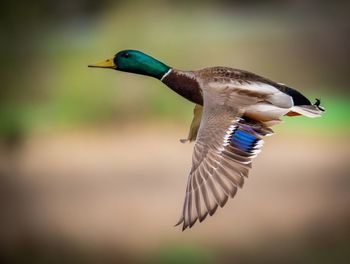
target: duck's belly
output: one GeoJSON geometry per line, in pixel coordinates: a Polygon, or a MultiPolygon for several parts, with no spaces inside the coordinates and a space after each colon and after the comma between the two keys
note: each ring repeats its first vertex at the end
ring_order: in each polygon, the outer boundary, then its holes
{"type": "Polygon", "coordinates": [[[253,105],[252,105],[246,108],[244,115],[252,119],[263,122],[270,121],[275,121],[273,120],[279,121],[280,117],[286,114],[290,111],[291,108],[284,108],[278,107],[274,105],[265,103],[261,103],[253,105]]]}

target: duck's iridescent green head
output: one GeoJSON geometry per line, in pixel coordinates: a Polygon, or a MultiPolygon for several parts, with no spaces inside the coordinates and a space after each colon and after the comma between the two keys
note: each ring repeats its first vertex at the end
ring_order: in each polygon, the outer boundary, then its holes
{"type": "Polygon", "coordinates": [[[88,66],[91,67],[108,68],[117,70],[127,72],[145,75],[154,77],[160,79],[169,71],[170,67],[155,59],[148,55],[136,50],[124,50],[117,53],[113,59],[108,59],[98,63],[88,66]]]}

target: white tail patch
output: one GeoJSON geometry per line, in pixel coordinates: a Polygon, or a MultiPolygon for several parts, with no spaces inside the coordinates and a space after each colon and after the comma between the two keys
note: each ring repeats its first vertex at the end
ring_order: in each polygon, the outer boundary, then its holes
{"type": "Polygon", "coordinates": [[[274,120],[278,121],[280,118],[282,116],[289,112],[291,108],[281,108],[276,106],[272,104],[260,103],[256,104],[248,107],[245,112],[245,115],[255,120],[257,120],[263,122],[274,120]]]}
{"type": "Polygon", "coordinates": [[[319,117],[321,116],[321,114],[323,111],[319,109],[320,108],[315,105],[303,105],[299,106],[296,106],[292,107],[291,111],[298,113],[304,116],[312,118],[319,117]]]}

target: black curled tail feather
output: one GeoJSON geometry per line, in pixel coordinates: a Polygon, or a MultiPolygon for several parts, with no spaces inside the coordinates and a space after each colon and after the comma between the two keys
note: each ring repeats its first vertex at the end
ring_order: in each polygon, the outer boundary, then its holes
{"type": "Polygon", "coordinates": [[[325,111],[325,108],[320,105],[321,104],[321,100],[317,98],[315,99],[316,101],[313,105],[317,107],[320,111],[325,111]]]}

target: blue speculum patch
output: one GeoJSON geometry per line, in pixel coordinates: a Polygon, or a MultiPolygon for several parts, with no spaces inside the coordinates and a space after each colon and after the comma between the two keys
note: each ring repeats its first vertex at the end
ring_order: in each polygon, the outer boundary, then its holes
{"type": "Polygon", "coordinates": [[[258,140],[258,138],[254,136],[243,130],[237,129],[232,133],[231,140],[231,144],[235,147],[243,151],[250,151],[255,145],[258,140]]]}

